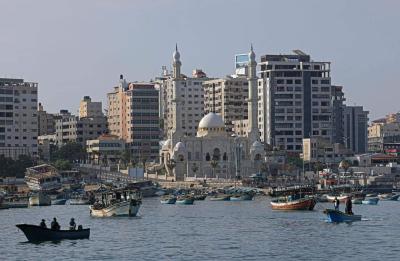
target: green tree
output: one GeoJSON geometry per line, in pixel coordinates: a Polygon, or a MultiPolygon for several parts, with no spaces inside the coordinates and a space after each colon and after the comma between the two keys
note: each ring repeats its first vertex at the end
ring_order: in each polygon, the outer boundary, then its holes
{"type": "Polygon", "coordinates": [[[52,156],[52,161],[54,162],[58,160],[66,160],[72,163],[73,162],[79,160],[84,160],[86,157],[86,151],[84,147],[81,144],[73,142],[70,142],[60,147],[55,150],[52,156]]]}
{"type": "Polygon", "coordinates": [[[70,170],[72,169],[72,165],[68,160],[64,160],[60,159],[54,162],[54,167],[55,167],[59,170],[70,170]]]}

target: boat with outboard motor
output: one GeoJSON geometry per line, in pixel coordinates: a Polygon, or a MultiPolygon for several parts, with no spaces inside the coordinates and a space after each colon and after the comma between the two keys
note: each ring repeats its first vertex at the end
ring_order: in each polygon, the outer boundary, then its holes
{"type": "Polygon", "coordinates": [[[362,204],[367,205],[377,205],[379,200],[379,198],[377,197],[370,197],[372,198],[367,198],[362,201],[362,204]]]}
{"type": "Polygon", "coordinates": [[[97,199],[93,205],[89,207],[91,216],[96,217],[126,216],[132,217],[136,216],[142,203],[141,198],[140,192],[128,190],[113,190],[115,191],[105,192],[101,194],[101,199],[97,199]]]}
{"type": "Polygon", "coordinates": [[[229,201],[231,196],[232,195],[222,194],[217,194],[212,196],[208,199],[211,201],[229,201]]]}
{"type": "Polygon", "coordinates": [[[75,240],[76,239],[89,239],[90,233],[90,228],[84,229],[80,229],[81,226],[78,227],[78,230],[55,230],[35,225],[25,224],[19,224],[15,226],[17,226],[25,235],[29,242],[55,241],[59,241],[65,239],[75,240]]]}
{"type": "Polygon", "coordinates": [[[323,213],[324,213],[327,215],[328,219],[329,222],[333,222],[335,223],[342,222],[346,222],[361,221],[361,215],[353,215],[347,214],[338,210],[330,209],[325,209],[323,213]]]}

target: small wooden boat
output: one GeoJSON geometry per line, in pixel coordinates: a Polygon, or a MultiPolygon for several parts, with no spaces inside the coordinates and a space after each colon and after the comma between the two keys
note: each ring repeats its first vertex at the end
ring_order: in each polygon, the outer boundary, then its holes
{"type": "Polygon", "coordinates": [[[29,197],[29,205],[32,206],[50,206],[51,204],[51,200],[50,196],[47,195],[41,192],[39,192],[29,197]]]}
{"type": "Polygon", "coordinates": [[[241,200],[242,200],[246,201],[253,200],[254,196],[254,194],[250,193],[244,193],[240,195],[241,200]]]}
{"type": "Polygon", "coordinates": [[[211,202],[212,201],[229,201],[231,196],[229,195],[223,194],[219,194],[214,196],[213,196],[209,198],[211,202]]]}
{"type": "Polygon", "coordinates": [[[25,235],[30,242],[53,241],[57,241],[65,239],[69,239],[73,240],[78,239],[89,239],[90,233],[90,229],[66,230],[54,230],[47,228],[43,228],[39,226],[35,225],[23,224],[18,224],[17,227],[22,230],[25,235]]]}
{"type": "Polygon", "coordinates": [[[54,205],[65,205],[67,201],[67,199],[55,199],[51,201],[51,204],[54,205]]]}
{"type": "Polygon", "coordinates": [[[361,198],[354,198],[350,201],[354,204],[362,204],[363,199],[361,198]]]}
{"type": "Polygon", "coordinates": [[[160,201],[162,205],[163,204],[175,204],[177,200],[178,199],[174,196],[173,196],[167,195],[169,196],[163,196],[160,201]]]}
{"type": "Polygon", "coordinates": [[[273,210],[313,210],[315,205],[316,205],[316,200],[313,198],[302,198],[293,200],[289,200],[280,198],[281,199],[274,200],[270,203],[273,210]]]}
{"type": "Polygon", "coordinates": [[[177,204],[192,205],[194,202],[194,198],[190,196],[181,196],[177,198],[176,202],[177,204]]]}
{"type": "Polygon", "coordinates": [[[324,212],[327,215],[329,223],[330,222],[346,222],[361,221],[361,215],[350,215],[340,211],[331,209],[325,209],[324,212]]]}
{"type": "Polygon", "coordinates": [[[193,195],[194,199],[197,200],[206,200],[204,199],[208,196],[205,194],[201,194],[197,195],[193,195]]]}
{"type": "Polygon", "coordinates": [[[399,199],[400,195],[400,194],[397,194],[390,193],[386,194],[379,194],[378,196],[380,200],[393,201],[397,201],[399,199]]]}
{"type": "Polygon", "coordinates": [[[326,197],[329,202],[333,203],[336,197],[341,203],[345,203],[347,199],[350,196],[348,195],[342,195],[344,194],[337,196],[331,195],[327,195],[326,197]]]}
{"type": "Polygon", "coordinates": [[[377,205],[379,200],[379,198],[378,197],[375,197],[371,198],[367,198],[361,202],[363,203],[361,204],[370,205],[377,205]]]}

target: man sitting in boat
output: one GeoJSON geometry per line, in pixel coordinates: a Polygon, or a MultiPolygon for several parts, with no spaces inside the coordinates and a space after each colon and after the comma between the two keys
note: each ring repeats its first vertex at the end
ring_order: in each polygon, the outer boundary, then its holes
{"type": "Polygon", "coordinates": [[[74,218],[71,218],[69,225],[70,225],[70,230],[75,230],[76,228],[76,224],[74,220],[74,218]]]}
{"type": "Polygon", "coordinates": [[[52,222],[51,223],[51,229],[54,230],[60,230],[60,226],[55,217],[54,217],[52,222]]]}
{"type": "Polygon", "coordinates": [[[351,196],[347,198],[346,202],[345,213],[351,215],[353,215],[352,208],[352,204],[351,199],[352,197],[351,196]]]}
{"type": "Polygon", "coordinates": [[[335,210],[339,211],[339,208],[340,202],[337,197],[335,197],[334,202],[334,206],[335,210]]]}
{"type": "Polygon", "coordinates": [[[42,219],[40,225],[40,227],[45,228],[47,228],[47,226],[44,219],[42,219]]]}

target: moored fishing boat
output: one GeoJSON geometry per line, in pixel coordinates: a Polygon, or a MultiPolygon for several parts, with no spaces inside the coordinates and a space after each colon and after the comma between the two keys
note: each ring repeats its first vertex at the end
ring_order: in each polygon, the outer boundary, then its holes
{"type": "Polygon", "coordinates": [[[29,197],[29,205],[32,206],[50,206],[51,204],[51,200],[50,196],[47,195],[42,192],[39,192],[34,194],[29,197]]]}
{"type": "Polygon", "coordinates": [[[354,198],[350,201],[354,204],[362,204],[363,199],[361,198],[354,198]]]}
{"type": "Polygon", "coordinates": [[[163,196],[160,201],[162,205],[163,204],[175,204],[177,199],[175,196],[171,195],[165,195],[167,196],[163,196]]]}
{"type": "Polygon", "coordinates": [[[336,197],[341,203],[345,203],[347,199],[348,197],[349,199],[349,195],[342,194],[340,195],[327,195],[326,198],[328,201],[329,202],[333,203],[336,197]]]}
{"type": "Polygon", "coordinates": [[[389,193],[387,194],[379,194],[378,196],[380,200],[395,201],[397,201],[399,199],[400,195],[400,194],[389,193]]]}
{"type": "Polygon", "coordinates": [[[208,199],[211,201],[229,201],[231,196],[230,195],[222,194],[219,194],[212,196],[208,199]]]}
{"type": "Polygon", "coordinates": [[[15,226],[17,226],[25,235],[30,242],[53,241],[57,241],[65,239],[75,240],[76,239],[88,239],[90,235],[90,229],[66,230],[53,230],[48,228],[44,228],[39,226],[26,224],[19,224],[15,226]]]}
{"type": "Polygon", "coordinates": [[[350,215],[340,211],[331,209],[325,209],[324,212],[327,215],[329,223],[330,222],[346,222],[361,221],[361,215],[350,215]]]}
{"type": "Polygon", "coordinates": [[[313,210],[315,205],[316,205],[316,200],[313,198],[307,198],[291,199],[287,197],[284,197],[273,200],[270,203],[273,210],[313,210]]]}
{"type": "Polygon", "coordinates": [[[194,202],[194,197],[185,195],[183,196],[179,196],[176,201],[177,204],[192,205],[194,202]]]}
{"type": "Polygon", "coordinates": [[[56,168],[50,165],[46,164],[36,166],[32,167],[26,169],[25,180],[27,185],[31,191],[54,191],[60,189],[62,186],[61,181],[61,177],[58,172],[56,168]]]}
{"type": "Polygon", "coordinates": [[[51,204],[54,205],[65,205],[67,201],[67,199],[55,199],[51,201],[51,204]]]}
{"type": "Polygon", "coordinates": [[[208,196],[205,194],[196,194],[198,195],[193,195],[194,199],[197,200],[206,200],[204,199],[208,196]]]}
{"type": "Polygon", "coordinates": [[[141,200],[141,196],[139,193],[130,191],[123,190],[121,191],[114,191],[102,193],[101,200],[96,201],[90,208],[90,212],[91,216],[96,217],[101,217],[124,216],[136,216],[140,208],[142,202],[141,200]]]}
{"type": "Polygon", "coordinates": [[[369,205],[376,205],[378,204],[379,198],[377,197],[373,197],[371,198],[367,198],[362,201],[362,204],[369,205]]]}

